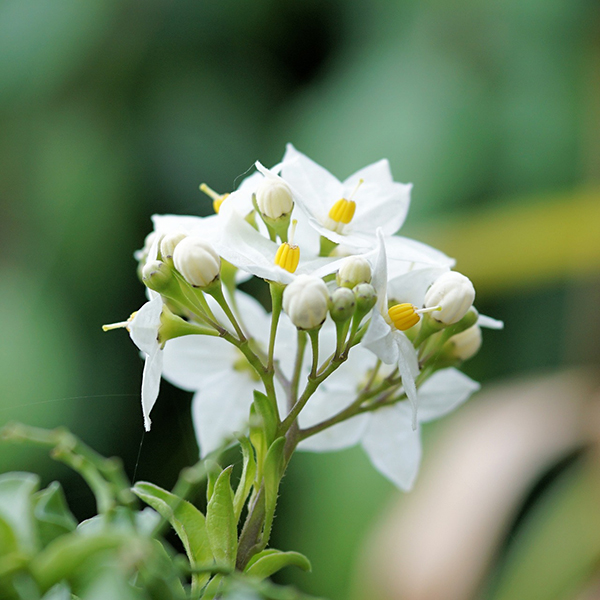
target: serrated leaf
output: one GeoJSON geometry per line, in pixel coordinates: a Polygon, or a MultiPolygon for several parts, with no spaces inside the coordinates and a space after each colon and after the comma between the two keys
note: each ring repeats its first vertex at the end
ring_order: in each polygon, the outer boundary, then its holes
{"type": "MultiPolygon", "coordinates": [[[[33,515],[32,496],[39,486],[39,478],[35,475],[28,473],[14,473],[0,475],[0,519],[11,528],[19,549],[28,554],[33,554],[38,547],[38,543],[33,515]]],[[[1,535],[6,538],[6,530],[3,526],[4,531],[1,535]]],[[[0,546],[0,555],[4,553],[0,546]]]]}
{"type": "Polygon", "coordinates": [[[300,568],[305,571],[311,571],[311,564],[307,557],[300,553],[291,551],[285,552],[271,549],[271,550],[261,552],[256,558],[245,570],[247,575],[263,579],[267,578],[287,566],[295,566],[300,568]]]}
{"type": "Polygon", "coordinates": [[[59,536],[74,530],[77,526],[77,522],[68,508],[61,486],[58,482],[52,482],[49,486],[33,495],[34,517],[37,523],[40,541],[45,546],[59,536]]]}
{"type": "Polygon", "coordinates": [[[235,493],[234,500],[234,512],[236,521],[240,521],[239,520],[244,504],[253,485],[256,474],[257,467],[253,449],[247,437],[241,437],[240,442],[243,455],[243,468],[241,478],[235,493]]]}
{"type": "Polygon", "coordinates": [[[237,553],[237,521],[235,517],[233,502],[233,494],[230,483],[231,472],[234,467],[230,466],[223,470],[216,482],[212,496],[207,507],[206,528],[211,547],[217,564],[225,566],[234,567],[237,553]]]}
{"type": "MultiPolygon", "coordinates": [[[[139,482],[131,489],[135,494],[155,510],[172,525],[184,546],[192,568],[212,564],[213,560],[213,555],[207,533],[206,520],[202,512],[190,503],[153,484],[145,482],[139,482]]],[[[209,579],[209,574],[193,574],[192,579],[194,589],[200,589],[209,579]]]]}

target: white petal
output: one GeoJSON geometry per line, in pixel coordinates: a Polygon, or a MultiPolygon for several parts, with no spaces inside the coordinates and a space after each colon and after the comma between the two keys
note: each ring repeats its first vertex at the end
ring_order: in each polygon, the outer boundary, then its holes
{"type": "Polygon", "coordinates": [[[144,366],[142,379],[141,398],[145,430],[149,431],[151,427],[150,413],[158,397],[161,377],[162,367],[163,352],[157,347],[154,352],[146,357],[144,366]]]}
{"type": "Polygon", "coordinates": [[[448,268],[431,268],[427,267],[414,270],[393,278],[388,283],[388,297],[395,302],[400,303],[411,303],[419,307],[423,307],[425,294],[433,282],[442,274],[448,272],[448,268]]]}
{"type": "Polygon", "coordinates": [[[437,267],[445,267],[450,268],[455,264],[455,260],[436,249],[421,242],[400,236],[390,236],[385,239],[388,264],[389,278],[392,279],[396,276],[412,270],[416,267],[420,268],[424,266],[437,267]]]}
{"type": "Polygon", "coordinates": [[[482,327],[499,330],[504,328],[504,321],[494,319],[488,316],[482,315],[480,314],[478,318],[477,323],[480,327],[482,327]]]}
{"type": "Polygon", "coordinates": [[[256,276],[265,279],[287,284],[294,280],[294,275],[275,265],[274,261],[279,245],[265,238],[240,216],[236,212],[232,212],[226,219],[222,237],[215,243],[215,247],[220,255],[226,260],[235,266],[256,276]]]}
{"type": "Polygon", "coordinates": [[[130,322],[127,327],[131,338],[138,348],[146,354],[149,355],[153,354],[159,346],[158,337],[158,330],[160,326],[160,320],[163,304],[162,298],[158,295],[142,306],[130,322]]]}
{"type": "Polygon", "coordinates": [[[400,488],[406,491],[411,489],[417,474],[421,458],[421,450],[420,431],[411,429],[412,411],[408,403],[404,402],[393,406],[380,409],[370,414],[370,419],[362,440],[362,444],[374,466],[385,476],[400,488]]]}
{"type": "Polygon", "coordinates": [[[387,257],[383,231],[377,230],[377,252],[374,264],[371,283],[377,294],[377,305],[379,312],[383,314],[387,309],[387,257]]]}
{"type": "Polygon", "coordinates": [[[240,319],[244,326],[244,328],[251,337],[265,344],[265,349],[268,342],[271,322],[271,316],[255,298],[243,292],[238,292],[235,297],[240,319]]]}
{"type": "Polygon", "coordinates": [[[256,384],[250,377],[243,372],[236,373],[232,371],[227,378],[215,378],[194,395],[192,406],[192,417],[202,457],[218,448],[233,437],[235,433],[246,431],[253,394],[256,384]]]}
{"type": "Polygon", "coordinates": [[[370,324],[361,342],[362,345],[372,352],[386,364],[395,364],[399,359],[399,348],[394,338],[394,333],[390,326],[375,309],[372,313],[370,324]]]}
{"type": "Polygon", "coordinates": [[[449,368],[438,371],[431,376],[418,390],[419,406],[419,422],[426,422],[439,418],[453,410],[468,399],[473,393],[479,389],[480,385],[458,370],[453,368],[449,368]]]}
{"type": "Polygon", "coordinates": [[[404,334],[399,331],[394,336],[399,349],[398,366],[399,371],[402,378],[402,385],[412,407],[412,425],[413,429],[417,429],[418,407],[418,398],[415,383],[415,379],[419,371],[417,354],[412,344],[404,334]]]}
{"type": "MultiPolygon", "coordinates": [[[[338,424],[304,440],[299,446],[300,450],[317,451],[332,451],[353,446],[358,443],[368,422],[367,414],[363,414],[338,424]]],[[[299,415],[299,423],[301,428],[306,428],[317,424],[335,415],[348,406],[356,397],[356,391],[333,389],[327,388],[327,382],[324,382],[299,415]]]]}
{"type": "Polygon", "coordinates": [[[289,183],[293,190],[298,196],[298,201],[307,215],[320,223],[324,220],[333,204],[343,197],[343,187],[340,181],[325,169],[295,149],[292,145],[288,143],[282,165],[282,178],[289,183]]]}
{"type": "Polygon", "coordinates": [[[189,391],[195,391],[201,388],[208,381],[215,378],[223,380],[232,370],[236,359],[243,357],[235,348],[220,338],[198,335],[189,335],[167,341],[164,348],[163,377],[172,384],[189,391]]]}

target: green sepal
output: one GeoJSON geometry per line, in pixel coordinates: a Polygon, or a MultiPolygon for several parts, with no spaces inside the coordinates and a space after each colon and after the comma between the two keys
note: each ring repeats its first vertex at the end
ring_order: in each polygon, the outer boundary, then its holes
{"type": "Polygon", "coordinates": [[[272,242],[276,242],[277,233],[273,227],[270,222],[271,220],[266,218],[265,215],[263,215],[258,206],[255,194],[252,194],[252,206],[253,204],[255,214],[259,215],[259,216],[265,225],[268,231],[269,237],[272,242]]]}
{"type": "Polygon", "coordinates": [[[242,450],[243,458],[243,468],[240,480],[234,496],[234,513],[236,522],[239,520],[243,507],[253,485],[256,475],[257,467],[253,449],[249,439],[245,437],[241,437],[239,441],[242,450]]]}
{"type": "Polygon", "coordinates": [[[276,439],[270,447],[267,453],[264,464],[263,472],[265,495],[265,505],[266,509],[264,530],[263,537],[263,544],[267,544],[270,535],[278,494],[279,486],[283,472],[284,464],[283,456],[286,438],[283,436],[276,439]]]}
{"type": "MultiPolygon", "coordinates": [[[[213,555],[208,537],[206,520],[201,511],[185,500],[151,483],[139,482],[131,489],[137,496],[155,510],[171,524],[183,544],[192,568],[209,564],[213,562],[213,555]]],[[[192,578],[193,589],[199,589],[206,584],[209,578],[208,574],[194,574],[192,578]]]]}
{"type": "Polygon", "coordinates": [[[269,577],[283,568],[287,566],[296,566],[305,571],[311,571],[311,564],[308,558],[300,553],[291,551],[285,552],[273,549],[269,549],[255,555],[244,570],[248,576],[256,577],[262,580],[269,577]]]}
{"type": "Polygon", "coordinates": [[[217,564],[234,568],[237,552],[237,522],[235,515],[233,501],[233,493],[231,488],[230,479],[233,467],[229,466],[221,472],[215,484],[213,493],[207,507],[206,529],[213,554],[217,564]]]}
{"type": "Polygon", "coordinates": [[[329,257],[333,251],[338,245],[338,244],[321,235],[320,240],[320,247],[319,256],[324,257],[329,257]]]}
{"type": "Polygon", "coordinates": [[[46,488],[33,495],[33,503],[34,517],[36,521],[40,540],[43,546],[45,546],[56,538],[66,533],[73,531],[77,526],[77,522],[68,507],[61,487],[59,483],[55,481],[46,488]]]}

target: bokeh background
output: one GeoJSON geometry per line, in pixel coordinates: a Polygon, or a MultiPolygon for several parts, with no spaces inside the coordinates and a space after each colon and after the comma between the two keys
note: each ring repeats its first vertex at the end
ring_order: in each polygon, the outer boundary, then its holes
{"type": "MultiPolygon", "coordinates": [[[[474,280],[480,311],[506,321],[504,332],[487,332],[482,351],[464,370],[483,383],[547,376],[578,365],[589,376],[600,361],[600,5],[594,0],[421,0],[289,0],[220,0],[1,0],[0,5],[0,392],[0,425],[13,419],[45,427],[66,425],[103,454],[123,456],[129,475],[171,487],[180,469],[198,457],[189,414],[190,396],[163,383],[150,434],[143,435],[139,396],[142,362],[125,332],[102,333],[101,324],[124,319],[145,300],[135,273],[134,250],[142,246],[153,213],[209,214],[212,205],[197,189],[202,181],[225,193],[258,157],[265,165],[278,162],[288,141],[342,179],[368,163],[387,156],[397,180],[414,183],[412,206],[403,234],[429,242],[458,259],[457,268],[474,280]]],[[[592,498],[597,463],[589,462],[590,442],[585,436],[530,474],[478,583],[477,597],[561,598],[594,577],[600,556],[600,526],[592,498]],[[521,556],[544,530],[541,509],[561,514],[558,538],[571,532],[584,557],[564,577],[575,584],[537,593],[537,568],[566,569],[564,552],[530,554],[528,574],[515,575],[510,556],[521,556]],[[567,510],[562,492],[575,471],[587,504],[567,510]],[[585,528],[598,533],[581,542],[573,515],[585,515],[585,528]],[[505,580],[513,582],[511,596],[502,591],[505,580]]],[[[303,551],[313,560],[313,574],[282,573],[281,579],[333,600],[377,595],[373,591],[361,593],[356,574],[368,568],[360,557],[372,530],[400,494],[371,468],[359,449],[325,456],[298,455],[285,479],[274,544],[303,551]]],[[[45,480],[60,477],[79,518],[93,513],[93,500],[76,478],[37,450],[1,445],[0,470],[40,470],[45,480]]],[[[435,452],[435,442],[453,422],[452,418],[426,430],[426,456],[435,452]]]]}

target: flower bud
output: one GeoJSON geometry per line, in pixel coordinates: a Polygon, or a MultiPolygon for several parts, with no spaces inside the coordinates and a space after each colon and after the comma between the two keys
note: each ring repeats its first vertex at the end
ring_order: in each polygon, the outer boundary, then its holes
{"type": "Polygon", "coordinates": [[[163,260],[170,259],[173,257],[174,251],[176,247],[188,234],[181,232],[167,234],[160,240],[160,252],[163,260]]]}
{"type": "Polygon", "coordinates": [[[364,315],[372,309],[377,300],[377,295],[375,290],[371,284],[367,283],[363,283],[354,287],[353,291],[356,299],[356,307],[358,312],[364,315]]]}
{"type": "Polygon", "coordinates": [[[346,287],[351,289],[360,284],[365,283],[369,284],[371,281],[371,267],[368,261],[364,258],[360,256],[350,256],[344,261],[337,274],[336,279],[339,286],[346,287]]]}
{"type": "Polygon", "coordinates": [[[330,313],[334,322],[345,322],[353,316],[356,304],[356,300],[353,292],[346,287],[338,287],[332,294],[330,298],[330,313]]]}
{"type": "Polygon", "coordinates": [[[320,326],[327,316],[329,295],[326,285],[320,278],[308,275],[301,275],[285,288],[283,295],[283,308],[297,328],[304,330],[309,330],[320,326]]]}
{"type": "Polygon", "coordinates": [[[206,287],[211,283],[219,276],[220,268],[220,258],[210,243],[199,237],[193,236],[188,236],[180,242],[175,248],[173,259],[175,267],[188,283],[195,287],[206,287]]]}
{"type": "Polygon", "coordinates": [[[425,308],[432,308],[438,306],[442,309],[431,313],[431,317],[437,321],[446,325],[454,324],[461,320],[472,306],[475,296],[475,290],[470,280],[466,277],[458,272],[451,271],[442,275],[434,282],[425,295],[425,308]]]}
{"type": "Polygon", "coordinates": [[[150,289],[160,293],[169,288],[173,280],[173,274],[168,265],[160,261],[156,260],[147,262],[142,269],[142,282],[150,289]]]}
{"type": "Polygon", "coordinates": [[[474,356],[480,348],[482,343],[482,336],[480,327],[478,325],[474,325],[469,328],[451,337],[446,344],[451,354],[462,361],[467,360],[474,356]]]}
{"type": "Polygon", "coordinates": [[[288,185],[282,179],[269,176],[265,176],[259,185],[256,191],[256,199],[260,212],[267,217],[271,219],[277,219],[292,212],[293,206],[293,199],[291,191],[288,185]]]}

